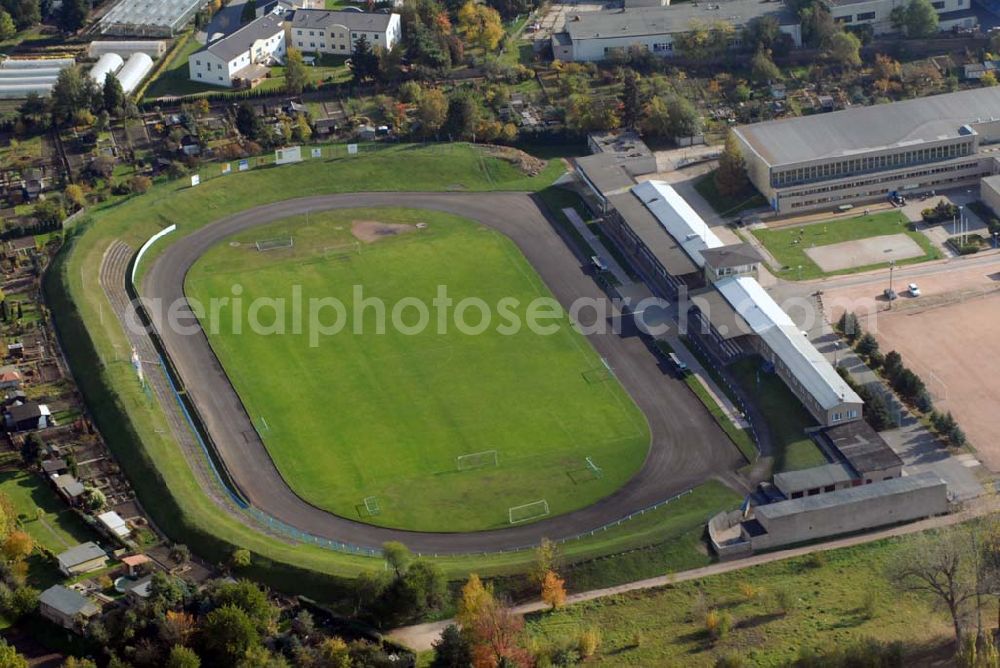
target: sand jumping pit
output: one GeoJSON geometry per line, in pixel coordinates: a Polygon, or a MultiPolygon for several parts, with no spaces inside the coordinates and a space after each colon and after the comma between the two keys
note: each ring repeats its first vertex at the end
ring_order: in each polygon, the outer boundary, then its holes
{"type": "Polygon", "coordinates": [[[352,220],[351,231],[353,236],[364,243],[373,243],[385,238],[399,235],[414,231],[418,228],[412,225],[395,223],[391,224],[378,221],[366,220],[352,220]]]}
{"type": "Polygon", "coordinates": [[[902,233],[848,241],[805,249],[805,253],[825,272],[831,272],[886,263],[892,260],[903,260],[922,256],[926,253],[912,238],[902,233]]]}

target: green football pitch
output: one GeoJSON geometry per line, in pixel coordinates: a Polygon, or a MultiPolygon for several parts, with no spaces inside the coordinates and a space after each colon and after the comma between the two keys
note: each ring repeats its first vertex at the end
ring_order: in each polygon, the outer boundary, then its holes
{"type": "MultiPolygon", "coordinates": [[[[408,209],[357,209],[317,213],[288,219],[232,237],[206,252],[185,278],[187,294],[210,309],[212,300],[241,292],[240,316],[230,301],[204,322],[213,346],[284,478],[303,499],[340,515],[380,525],[426,531],[469,531],[509,526],[509,508],[544,500],[551,516],[587,506],[623,485],[642,466],[651,438],[645,418],[584,337],[561,315],[553,334],[500,330],[501,299],[518,300],[509,310],[524,323],[531,300],[552,296],[512,241],[483,226],[448,214],[408,209]],[[455,327],[453,307],[441,328],[433,301],[442,285],[454,303],[478,297],[492,313],[491,325],[478,335],[455,327]],[[344,328],[337,334],[320,333],[309,324],[310,300],[326,298],[344,304],[344,328]],[[370,306],[356,319],[356,285],[385,304],[387,327],[379,333],[377,308],[370,306]],[[429,324],[416,334],[419,316],[411,298],[428,305],[429,324]],[[407,331],[392,325],[392,310],[409,299],[398,314],[407,331]],[[274,305],[284,300],[284,313],[274,305]]],[[[544,509],[537,503],[515,517],[530,522],[544,509]]],[[[318,319],[327,327],[337,320],[336,308],[328,307],[318,319]]],[[[463,321],[473,327],[480,322],[480,309],[467,309],[463,321]]]]}

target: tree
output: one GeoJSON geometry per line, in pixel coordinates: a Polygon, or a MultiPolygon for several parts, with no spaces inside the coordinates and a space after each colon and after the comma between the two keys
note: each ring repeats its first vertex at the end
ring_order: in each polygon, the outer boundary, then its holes
{"type": "Polygon", "coordinates": [[[246,568],[251,565],[251,555],[250,551],[244,548],[238,548],[233,551],[230,557],[230,566],[235,569],[246,568]]]}
{"type": "Polygon", "coordinates": [[[13,37],[16,33],[17,29],[13,19],[9,13],[4,10],[0,9],[0,40],[7,40],[13,37]]]}
{"type": "Polygon", "coordinates": [[[39,0],[4,0],[4,7],[11,15],[19,31],[41,22],[41,9],[39,0]]]}
{"type": "Polygon", "coordinates": [[[926,38],[937,33],[939,25],[939,17],[930,0],[911,0],[904,8],[899,7],[892,10],[900,9],[904,10],[892,18],[894,26],[905,31],[907,38],[926,38]],[[896,25],[897,20],[901,25],[896,25]]]}
{"type": "Polygon", "coordinates": [[[782,75],[780,70],[772,59],[769,51],[759,50],[754,55],[751,62],[751,80],[758,85],[765,84],[781,80],[782,75]]]}
{"type": "Polygon", "coordinates": [[[103,509],[107,502],[105,494],[99,489],[92,487],[87,487],[84,491],[83,499],[87,508],[93,511],[97,511],[103,509]]]}
{"type": "Polygon", "coordinates": [[[462,34],[467,44],[481,48],[487,51],[494,51],[498,46],[504,34],[501,17],[495,9],[469,0],[459,10],[457,15],[458,25],[458,32],[462,34]]]}
{"type": "Polygon", "coordinates": [[[97,664],[93,660],[86,658],[82,658],[71,656],[69,656],[63,664],[62,668],[97,668],[97,664]]]}
{"type": "Polygon", "coordinates": [[[196,621],[191,614],[183,611],[167,610],[159,623],[159,638],[167,645],[178,645],[187,646],[197,627],[196,621]]]}
{"type": "Polygon", "coordinates": [[[56,227],[60,225],[65,219],[67,215],[62,203],[58,198],[49,198],[36,203],[33,208],[33,215],[43,225],[56,227]]]}
{"type": "Polygon", "coordinates": [[[0,668],[28,668],[29,664],[26,658],[21,655],[14,647],[8,644],[6,640],[0,639],[0,668]]]}
{"type": "Polygon", "coordinates": [[[25,463],[31,465],[37,463],[40,458],[43,446],[41,439],[36,433],[32,432],[25,439],[21,449],[21,456],[25,463]]]}
{"type": "Polygon", "coordinates": [[[861,64],[860,51],[861,43],[859,38],[851,33],[841,32],[837,32],[830,37],[827,41],[825,49],[827,57],[839,64],[845,67],[856,67],[861,64]]]}
{"type": "Polygon", "coordinates": [[[90,8],[88,0],[62,0],[62,4],[57,16],[57,22],[61,30],[66,33],[74,33],[82,27],[85,21],[90,8]]]}
{"type": "Polygon", "coordinates": [[[746,25],[743,32],[743,44],[755,52],[768,51],[773,49],[782,35],[779,20],[770,14],[750,20],[746,25]]]}
{"type": "Polygon", "coordinates": [[[109,114],[121,114],[124,109],[126,97],[120,82],[112,72],[108,72],[105,76],[103,84],[102,92],[104,108],[109,114]]]}
{"type": "Polygon", "coordinates": [[[316,657],[320,666],[324,668],[351,668],[352,662],[349,648],[346,642],[342,639],[338,637],[327,637],[317,647],[316,657]]]}
{"type": "Polygon", "coordinates": [[[245,137],[254,141],[259,141],[263,138],[266,129],[262,120],[254,111],[253,107],[247,101],[243,101],[239,105],[236,112],[235,123],[238,131],[245,137]]]}
{"type": "Polygon", "coordinates": [[[253,21],[256,17],[256,11],[257,9],[256,0],[247,0],[245,3],[241,12],[240,21],[242,25],[253,21]]]}
{"type": "Polygon", "coordinates": [[[258,632],[253,622],[243,610],[231,605],[224,605],[208,613],[205,617],[202,626],[202,643],[208,656],[217,662],[211,665],[220,665],[235,666],[254,648],[258,646],[260,640],[258,632]]]}
{"type": "Polygon", "coordinates": [[[824,46],[829,39],[840,31],[840,27],[836,23],[832,15],[823,3],[815,2],[800,12],[802,23],[803,40],[807,45],[815,48],[824,46]]]}
{"type": "Polygon", "coordinates": [[[2,547],[2,551],[6,560],[10,562],[18,562],[28,557],[34,549],[34,543],[30,534],[20,530],[15,530],[10,533],[3,542],[2,547]]]}
{"type": "Polygon", "coordinates": [[[992,87],[997,85],[998,81],[997,76],[994,71],[990,70],[985,72],[982,76],[980,80],[981,85],[985,87],[992,87]]]}
{"type": "Polygon", "coordinates": [[[481,108],[478,102],[469,91],[461,91],[449,97],[448,112],[445,127],[447,132],[456,139],[473,139],[480,120],[481,108]]]}
{"type": "Polygon", "coordinates": [[[715,174],[715,184],[721,195],[728,197],[734,197],[744,192],[748,186],[745,162],[734,133],[730,132],[727,136],[723,151],[719,160],[719,166],[715,174]]]}
{"type": "Polygon", "coordinates": [[[302,54],[297,48],[288,47],[285,60],[285,93],[292,95],[297,95],[301,94],[307,82],[307,73],[302,54]]]}
{"type": "Polygon", "coordinates": [[[542,601],[548,604],[552,610],[558,609],[565,604],[566,598],[565,581],[561,578],[553,571],[549,570],[545,575],[541,584],[541,597],[542,601]]]}
{"type": "Polygon", "coordinates": [[[493,600],[493,595],[491,589],[485,586],[477,574],[471,573],[461,590],[455,618],[462,627],[468,629],[472,627],[476,620],[493,600]]]}
{"type": "Polygon", "coordinates": [[[400,579],[397,585],[401,605],[412,614],[418,614],[428,610],[437,608],[444,602],[447,591],[447,580],[439,567],[435,564],[422,560],[412,562],[400,579]]]}
{"type": "Polygon", "coordinates": [[[435,134],[442,128],[447,118],[448,108],[448,101],[441,89],[433,88],[423,92],[417,104],[417,117],[420,121],[421,131],[424,136],[435,134]]]}
{"type": "Polygon", "coordinates": [[[397,541],[388,541],[382,545],[383,555],[385,560],[393,570],[397,579],[401,577],[406,571],[412,560],[412,554],[408,548],[402,543],[397,541]]]}
{"type": "Polygon", "coordinates": [[[451,624],[444,629],[439,638],[433,645],[434,651],[434,658],[431,664],[431,668],[467,668],[472,662],[472,653],[470,643],[455,624],[451,624]]]}
{"type": "Polygon", "coordinates": [[[522,646],[523,619],[509,608],[491,598],[489,602],[474,621],[470,629],[472,641],[473,665],[478,666],[524,668],[533,665],[532,655],[522,646]]]}
{"type": "Polygon", "coordinates": [[[867,332],[861,336],[856,345],[856,350],[858,354],[866,358],[870,357],[874,353],[879,351],[879,345],[876,338],[869,332],[867,332]]]}
{"type": "Polygon", "coordinates": [[[257,585],[253,582],[248,580],[241,580],[235,583],[226,583],[217,587],[212,596],[213,601],[220,606],[232,606],[240,609],[253,621],[258,631],[263,634],[270,630],[277,620],[278,611],[271,603],[266,593],[257,585]]]}
{"type": "Polygon", "coordinates": [[[57,123],[64,123],[72,119],[79,111],[88,110],[92,97],[93,83],[90,77],[83,75],[79,66],[71,66],[61,70],[51,93],[52,111],[57,123]]]}
{"type": "Polygon", "coordinates": [[[152,187],[152,181],[150,177],[143,175],[135,175],[129,179],[129,189],[132,193],[141,194],[146,192],[152,187]]]}
{"type": "Polygon", "coordinates": [[[641,116],[642,107],[639,82],[639,76],[633,69],[627,69],[623,81],[623,90],[619,97],[622,108],[622,125],[627,128],[634,129],[638,123],[641,116]]]}
{"type": "Polygon", "coordinates": [[[64,190],[64,194],[67,200],[77,209],[83,208],[86,204],[86,196],[81,186],[77,184],[69,184],[64,190]]]}
{"type": "Polygon", "coordinates": [[[882,367],[882,371],[886,378],[893,382],[898,375],[899,375],[904,367],[903,367],[901,355],[897,352],[893,350],[886,354],[882,367]]]}
{"type": "Polygon", "coordinates": [[[963,635],[963,620],[967,606],[976,597],[976,560],[971,551],[971,543],[967,528],[955,528],[942,532],[918,534],[909,549],[900,551],[888,567],[888,578],[903,590],[929,594],[937,599],[947,610],[951,619],[956,641],[961,642],[963,635]]]}
{"type": "Polygon", "coordinates": [[[350,67],[355,82],[359,83],[376,78],[379,72],[378,67],[379,67],[378,58],[364,33],[355,41],[351,56],[350,67]]]}
{"type": "Polygon", "coordinates": [[[200,668],[201,664],[201,660],[195,652],[189,648],[181,645],[174,645],[171,649],[166,662],[166,668],[200,668]]]}
{"type": "Polygon", "coordinates": [[[670,136],[671,132],[671,124],[670,111],[663,97],[659,96],[654,96],[644,105],[640,126],[644,135],[666,138],[670,136]]]}

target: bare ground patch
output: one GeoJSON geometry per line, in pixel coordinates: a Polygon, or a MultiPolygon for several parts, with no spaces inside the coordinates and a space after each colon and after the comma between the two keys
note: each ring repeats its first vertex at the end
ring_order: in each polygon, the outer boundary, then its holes
{"type": "Polygon", "coordinates": [[[379,221],[369,220],[353,220],[351,226],[352,235],[360,241],[370,244],[385,238],[399,235],[414,231],[417,229],[414,225],[397,223],[384,223],[379,221]]]}

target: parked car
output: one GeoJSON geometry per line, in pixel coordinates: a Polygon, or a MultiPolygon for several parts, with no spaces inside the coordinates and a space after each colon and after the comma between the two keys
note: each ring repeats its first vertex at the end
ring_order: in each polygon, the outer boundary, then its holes
{"type": "Polygon", "coordinates": [[[690,373],[690,368],[674,353],[672,352],[667,355],[674,368],[676,375],[681,378],[690,373]]]}
{"type": "Polygon", "coordinates": [[[910,283],[907,288],[908,291],[911,297],[919,297],[921,294],[919,286],[915,283],[910,283]]]}
{"type": "Polygon", "coordinates": [[[886,288],[883,293],[885,297],[888,301],[892,301],[897,299],[898,295],[897,295],[896,291],[890,288],[886,288]]]}

